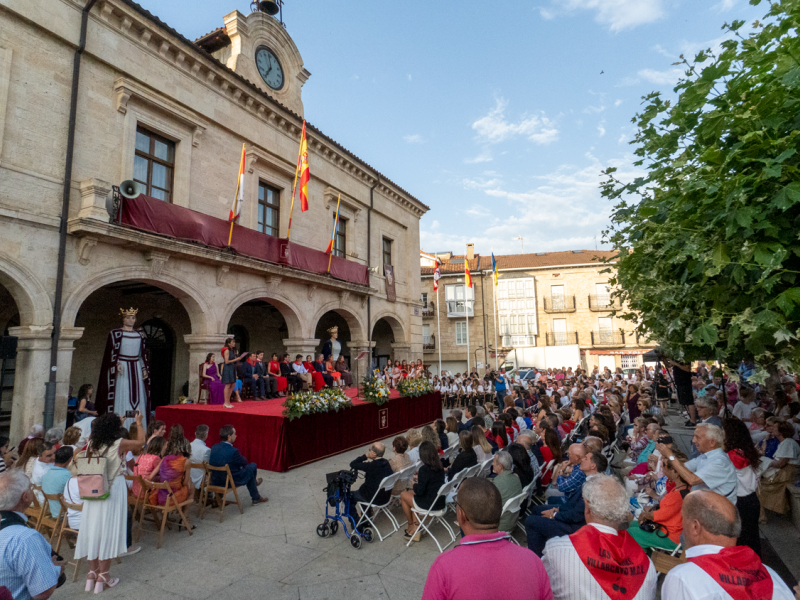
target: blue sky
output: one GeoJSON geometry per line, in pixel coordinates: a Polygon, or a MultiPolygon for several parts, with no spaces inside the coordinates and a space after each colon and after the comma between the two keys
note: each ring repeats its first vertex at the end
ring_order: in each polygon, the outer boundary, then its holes
{"type": "MultiPolygon", "coordinates": [[[[634,177],[631,120],[641,105],[641,97],[655,89],[669,94],[681,70],[671,65],[682,52],[688,56],[722,41],[721,24],[740,18],[751,22],[767,13],[767,6],[752,7],[746,0],[484,0],[387,2],[383,0],[285,0],[284,20],[312,76],[303,89],[305,115],[309,121],[432,208],[420,223],[423,250],[464,252],[467,242],[474,242],[478,253],[518,253],[522,250],[534,252],[602,247],[601,234],[612,206],[598,194],[601,169],[616,165],[624,177],[634,177]]],[[[222,24],[222,16],[235,9],[249,13],[249,0],[140,0],[142,5],[192,40],[222,24]]]]}

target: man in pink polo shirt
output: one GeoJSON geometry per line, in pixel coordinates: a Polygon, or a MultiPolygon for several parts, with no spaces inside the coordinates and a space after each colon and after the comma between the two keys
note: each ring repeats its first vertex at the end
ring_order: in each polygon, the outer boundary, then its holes
{"type": "Polygon", "coordinates": [[[458,523],[464,534],[460,545],[440,555],[431,566],[421,600],[553,600],[549,578],[539,557],[528,549],[512,544],[507,532],[497,532],[502,510],[500,491],[489,481],[481,478],[468,478],[458,487],[456,512],[458,523]],[[492,577],[484,578],[470,577],[464,569],[466,565],[490,565],[492,577]]]}

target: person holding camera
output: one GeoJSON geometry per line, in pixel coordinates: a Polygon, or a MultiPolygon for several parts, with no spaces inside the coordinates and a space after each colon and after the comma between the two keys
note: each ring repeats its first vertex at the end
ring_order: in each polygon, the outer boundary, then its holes
{"type": "Polygon", "coordinates": [[[46,600],[51,597],[56,588],[61,586],[66,581],[63,558],[53,554],[51,546],[42,534],[26,526],[27,518],[23,513],[34,500],[29,479],[21,469],[12,469],[0,475],[0,586],[8,589],[12,597],[17,600],[46,600]]]}

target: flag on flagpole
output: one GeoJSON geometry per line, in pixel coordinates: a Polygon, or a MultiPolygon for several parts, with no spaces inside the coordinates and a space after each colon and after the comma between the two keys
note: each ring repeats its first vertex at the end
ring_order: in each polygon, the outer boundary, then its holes
{"type": "Polygon", "coordinates": [[[244,184],[245,162],[246,151],[245,150],[245,145],[243,142],[237,186],[237,190],[229,215],[228,221],[232,223],[238,220],[241,213],[241,209],[244,198],[244,184]]]}
{"type": "Polygon", "coordinates": [[[302,132],[300,151],[301,158],[300,175],[300,199],[301,211],[304,212],[309,209],[308,196],[308,182],[310,179],[310,173],[308,161],[308,156],[306,130],[305,122],[304,121],[302,132]]]}
{"type": "Polygon", "coordinates": [[[326,254],[330,254],[333,252],[337,230],[338,223],[340,211],[340,206],[341,194],[339,194],[336,210],[334,217],[333,224],[333,229],[332,233],[331,238],[325,252],[326,254]]]}
{"type": "Polygon", "coordinates": [[[438,282],[441,277],[439,268],[438,263],[437,265],[434,272],[433,279],[433,286],[434,292],[437,292],[439,288],[439,284],[438,282]]]}
{"type": "Polygon", "coordinates": [[[494,285],[497,286],[498,284],[498,270],[496,260],[492,251],[492,269],[493,273],[494,285]]]}
{"type": "Polygon", "coordinates": [[[470,288],[474,287],[473,286],[471,275],[468,264],[468,259],[465,258],[465,285],[470,288]]]}

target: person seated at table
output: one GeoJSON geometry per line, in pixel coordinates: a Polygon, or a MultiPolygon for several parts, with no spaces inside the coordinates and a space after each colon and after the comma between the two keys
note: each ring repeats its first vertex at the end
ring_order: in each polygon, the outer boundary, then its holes
{"type": "Polygon", "coordinates": [[[279,366],[280,370],[280,375],[286,379],[287,381],[288,390],[292,392],[302,391],[303,381],[295,371],[289,362],[289,353],[284,354],[279,366]]]}
{"type": "Polygon", "coordinates": [[[330,375],[333,379],[333,385],[336,387],[340,387],[341,373],[335,370],[332,355],[328,355],[325,359],[324,365],[326,373],[330,375]]]}
{"type": "Polygon", "coordinates": [[[446,498],[438,494],[440,488],[445,482],[445,471],[435,445],[429,441],[424,441],[420,446],[420,459],[423,464],[413,478],[414,484],[412,490],[401,492],[401,504],[409,526],[404,532],[406,539],[412,538],[416,542],[420,541],[420,534],[417,530],[418,522],[411,509],[415,507],[422,510],[442,510],[446,505],[446,498]]]}
{"type": "MultiPolygon", "coordinates": [[[[191,444],[185,437],[182,425],[176,424],[171,426],[164,455],[159,468],[159,478],[161,482],[165,482],[169,484],[173,494],[173,502],[180,503],[193,495],[194,485],[192,479],[189,459],[192,452],[191,444]]],[[[157,497],[151,495],[151,504],[157,499],[158,505],[165,505],[169,494],[167,490],[160,488],[157,492],[157,497]]]]}
{"type": "Polygon", "coordinates": [[[341,379],[344,384],[344,388],[350,388],[353,384],[353,380],[351,372],[346,360],[344,356],[340,355],[335,365],[335,370],[341,374],[341,379]]]}
{"type": "Polygon", "coordinates": [[[324,362],[324,358],[322,354],[317,354],[317,360],[311,364],[315,371],[321,374],[324,380],[327,387],[333,387],[333,383],[334,379],[332,375],[326,371],[326,367],[324,362]]]}

